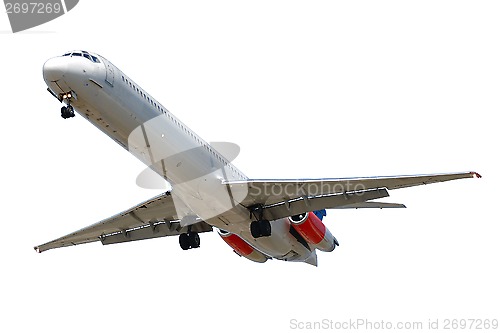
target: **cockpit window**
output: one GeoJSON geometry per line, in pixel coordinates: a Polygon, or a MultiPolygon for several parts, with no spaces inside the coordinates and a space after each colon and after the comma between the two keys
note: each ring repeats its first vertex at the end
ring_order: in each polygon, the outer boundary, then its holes
{"type": "Polygon", "coordinates": [[[82,56],[95,63],[100,63],[100,60],[95,56],[90,54],[86,51],[82,51],[80,52],[72,52],[66,53],[62,56],[77,56],[82,57],[82,56]]]}

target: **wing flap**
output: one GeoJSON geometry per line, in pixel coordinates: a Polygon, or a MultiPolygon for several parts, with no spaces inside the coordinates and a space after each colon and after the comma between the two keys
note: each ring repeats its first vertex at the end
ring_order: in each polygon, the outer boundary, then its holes
{"type": "MultiPolygon", "coordinates": [[[[102,235],[100,238],[102,244],[106,245],[141,240],[169,236],[173,236],[188,232],[188,226],[181,227],[179,221],[174,222],[158,222],[128,230],[107,235],[102,235]]],[[[197,232],[199,233],[212,231],[212,226],[201,220],[200,222],[190,225],[192,232],[197,232]]]]}
{"type": "Polygon", "coordinates": [[[355,209],[374,208],[382,209],[385,208],[405,208],[407,207],[403,204],[392,203],[376,202],[359,202],[361,203],[357,203],[345,205],[337,207],[334,207],[334,209],[355,209]]]}
{"type": "Polygon", "coordinates": [[[365,202],[365,201],[387,197],[390,196],[386,188],[363,191],[356,191],[345,193],[311,197],[305,196],[298,199],[291,200],[272,205],[263,206],[263,218],[270,220],[275,220],[295,215],[309,211],[313,211],[323,209],[328,209],[365,202]]]}

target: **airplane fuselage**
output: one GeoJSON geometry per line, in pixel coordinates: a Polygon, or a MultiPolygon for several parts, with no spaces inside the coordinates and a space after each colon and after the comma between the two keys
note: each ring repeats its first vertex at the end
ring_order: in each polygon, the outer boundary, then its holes
{"type": "Polygon", "coordinates": [[[248,178],[213,147],[191,130],[155,99],[104,57],[79,51],[50,59],[44,64],[44,78],[52,94],[61,101],[71,105],[74,110],[131,153],[171,184],[173,195],[178,199],[177,212],[179,220],[187,220],[193,216],[197,216],[213,226],[239,236],[246,242],[269,257],[290,261],[315,261],[316,256],[314,248],[308,248],[290,233],[290,223],[288,219],[280,219],[272,222],[273,233],[269,237],[253,238],[249,228],[252,220],[247,207],[240,205],[234,197],[242,194],[231,193],[230,189],[222,184],[224,180],[244,180],[248,178]]]}

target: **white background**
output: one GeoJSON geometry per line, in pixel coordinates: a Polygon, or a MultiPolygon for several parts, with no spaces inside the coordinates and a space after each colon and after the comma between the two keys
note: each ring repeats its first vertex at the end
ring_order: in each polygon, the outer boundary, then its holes
{"type": "Polygon", "coordinates": [[[11,34],[7,14],[0,14],[0,97],[2,157],[2,198],[0,302],[2,306],[0,328],[1,332],[89,332],[137,332],[214,331],[223,332],[291,332],[290,321],[346,320],[361,318],[373,321],[423,321],[451,318],[499,319],[499,229],[497,189],[499,185],[498,124],[500,80],[499,7],[497,1],[181,1],[142,1],[138,2],[82,0],[71,12],[53,21],[23,33],[11,34]],[[273,261],[260,265],[236,256],[216,233],[201,234],[201,249],[182,252],[175,237],[102,247],[99,243],[49,251],[38,256],[32,248],[114,214],[159,193],[138,188],[134,179],[144,167],[129,154],[79,116],[65,121],[60,116],[60,105],[47,91],[41,74],[44,60],[74,49],[83,49],[104,55],[207,141],[233,141],[243,149],[235,164],[251,178],[342,177],[464,171],[476,170],[484,176],[479,181],[471,179],[393,191],[388,201],[406,203],[408,209],[331,211],[325,221],[342,245],[332,253],[319,253],[319,266],[273,261]]]}

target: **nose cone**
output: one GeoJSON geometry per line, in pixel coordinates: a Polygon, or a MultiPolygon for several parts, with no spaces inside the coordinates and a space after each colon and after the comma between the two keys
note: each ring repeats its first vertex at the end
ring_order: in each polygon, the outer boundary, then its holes
{"type": "Polygon", "coordinates": [[[50,85],[50,82],[54,82],[59,80],[63,78],[63,76],[67,69],[67,63],[63,57],[55,57],[47,60],[43,66],[43,76],[46,83],[50,85]]]}

